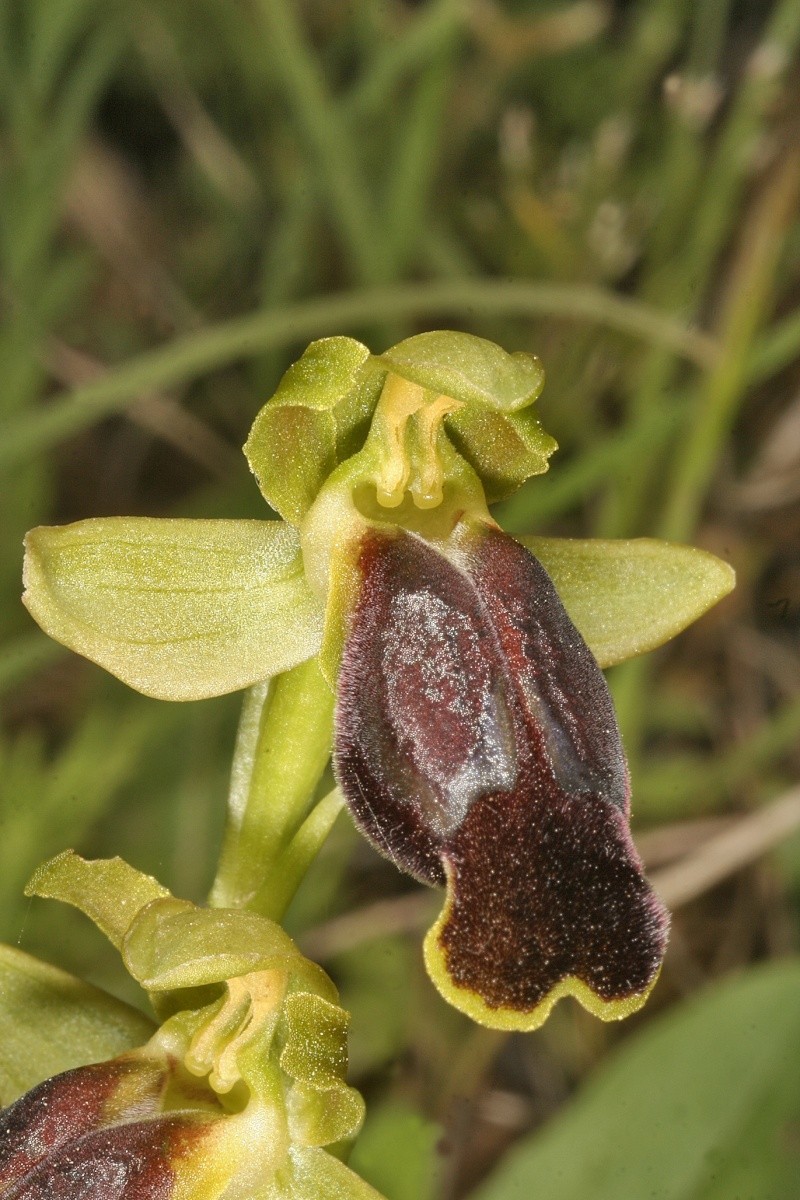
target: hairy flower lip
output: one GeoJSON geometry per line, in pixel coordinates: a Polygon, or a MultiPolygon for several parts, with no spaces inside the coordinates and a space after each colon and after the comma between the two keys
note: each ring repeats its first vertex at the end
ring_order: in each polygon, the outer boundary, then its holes
{"type": "Polygon", "coordinates": [[[98,1129],[119,1121],[129,1122],[156,1113],[166,1074],[165,1066],[136,1055],[128,1055],[115,1060],[73,1069],[44,1081],[0,1113],[0,1189],[35,1169],[39,1163],[98,1129]]]}
{"type": "Polygon", "coordinates": [[[210,1131],[214,1121],[181,1112],[92,1130],[59,1145],[18,1178],[4,1194],[4,1200],[45,1200],[48,1196],[60,1200],[86,1200],[90,1196],[103,1200],[168,1200],[175,1192],[180,1170],[180,1160],[196,1150],[210,1131]]]}
{"type": "Polygon", "coordinates": [[[534,557],[492,524],[467,523],[452,545],[431,543],[412,533],[371,528],[361,540],[357,561],[362,585],[351,615],[338,686],[335,759],[337,775],[358,825],[375,846],[404,870],[427,883],[448,885],[447,904],[425,946],[429,971],[445,997],[484,1023],[534,1028],[560,995],[573,994],[600,1017],[618,1017],[640,1006],[655,981],[666,943],[667,915],[647,885],[628,831],[629,791],[628,776],[607,686],[587,647],[565,613],[549,577],[534,557]]]}

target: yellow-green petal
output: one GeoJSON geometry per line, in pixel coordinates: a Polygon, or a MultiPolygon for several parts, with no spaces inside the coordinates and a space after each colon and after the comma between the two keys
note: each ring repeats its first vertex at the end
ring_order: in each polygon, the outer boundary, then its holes
{"type": "Polygon", "coordinates": [[[25,895],[58,900],[76,907],[92,920],[117,949],[121,949],[127,932],[140,912],[155,900],[170,898],[170,893],[156,879],[137,870],[120,858],[85,860],[70,849],[40,865],[25,888],[25,895]]]}
{"type": "Polygon", "coordinates": [[[711,553],[692,547],[651,539],[617,540],[580,540],[525,536],[517,539],[536,556],[550,575],[570,617],[589,646],[601,667],[607,667],[658,647],[691,624],[733,589],[736,577],[732,567],[711,553]]]}
{"type": "Polygon", "coordinates": [[[325,1150],[314,1148],[297,1149],[293,1147],[289,1150],[287,1162],[277,1173],[274,1180],[259,1195],[259,1200],[383,1200],[380,1194],[369,1184],[358,1176],[343,1163],[325,1150]]]}
{"type": "Polygon", "coordinates": [[[305,582],[297,532],[281,522],[120,518],[91,519],[62,527],[41,527],[27,534],[23,601],[45,632],[149,696],[170,700],[200,699],[237,690],[283,671],[313,655],[320,645],[323,607],[305,582]]]}
{"type": "Polygon", "coordinates": [[[295,1143],[320,1146],[354,1137],[360,1128],[364,1118],[364,1104],[359,1092],[346,1085],[348,1013],[336,1004],[310,993],[296,992],[286,998],[284,1009],[286,1039],[280,1058],[281,1069],[295,1081],[287,1099],[295,1143]]]}
{"type": "Polygon", "coordinates": [[[360,432],[362,440],[379,395],[386,372],[372,361],[368,348],[352,338],[339,336],[313,341],[300,359],[291,366],[280,381],[277,391],[257,415],[244,449],[250,467],[267,502],[290,523],[298,526],[322,485],[337,464],[356,450],[360,432]]]}
{"type": "Polygon", "coordinates": [[[44,1079],[67,1070],[112,1058],[147,1041],[155,1028],[145,1015],[94,987],[15,948],[0,945],[0,1107],[8,1105],[44,1079]]]}

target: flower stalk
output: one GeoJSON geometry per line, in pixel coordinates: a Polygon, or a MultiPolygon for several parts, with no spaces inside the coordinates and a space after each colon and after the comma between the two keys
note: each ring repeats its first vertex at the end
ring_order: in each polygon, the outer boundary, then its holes
{"type": "Polygon", "coordinates": [[[335,819],[335,800],[329,800],[309,825],[317,789],[330,757],[333,734],[333,695],[314,658],[273,679],[255,686],[246,693],[235,749],[228,803],[228,819],[217,873],[208,902],[217,907],[245,907],[280,921],[313,855],[335,819]]]}

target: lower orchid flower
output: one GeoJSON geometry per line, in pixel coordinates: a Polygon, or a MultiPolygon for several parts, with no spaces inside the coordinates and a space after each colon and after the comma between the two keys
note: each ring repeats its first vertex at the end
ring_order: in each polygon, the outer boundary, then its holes
{"type": "MultiPolygon", "coordinates": [[[[283,823],[271,841],[265,801],[258,839],[250,828],[247,869],[221,869],[211,903],[280,912],[289,893],[277,876],[304,869],[331,820],[315,817],[310,798],[332,745],[337,782],[359,827],[383,854],[424,883],[446,886],[445,906],[424,947],[429,974],[446,999],[478,1021],[501,1028],[534,1029],[561,996],[572,995],[603,1020],[621,1017],[641,1007],[656,979],[666,943],[668,916],[646,882],[629,833],[629,776],[602,668],[663,643],[733,587],[731,568],[703,551],[652,541],[605,542],[510,538],[495,523],[487,506],[545,468],[555,446],[531,412],[543,382],[539,361],[464,334],[441,332],[414,336],[378,357],[348,337],[313,342],[257,418],[244,450],[263,493],[282,521],[185,521],[109,518],[29,534],[25,602],[44,630],[152,697],[190,700],[250,686],[264,700],[263,680],[277,676],[274,697],[305,661],[320,685],[305,680],[303,720],[312,722],[318,763],[304,784],[305,807],[274,801],[283,823]]],[[[236,784],[232,793],[227,862],[241,855],[249,801],[236,784]]],[[[286,753],[280,788],[312,752],[300,732],[286,753]]],[[[241,743],[257,736],[246,718],[241,743]]]]}
{"type": "MultiPolygon", "coordinates": [[[[58,898],[85,910],[119,949],[129,972],[147,991],[163,1022],[146,1043],[103,1062],[79,1066],[44,1080],[0,1113],[0,1198],[8,1200],[324,1200],[381,1200],[377,1193],[322,1147],[351,1138],[361,1125],[364,1107],[359,1094],[345,1084],[347,1015],[339,1006],[335,986],[320,968],[305,960],[278,925],[252,912],[200,908],[174,898],[155,881],[117,860],[86,862],[67,852],[38,869],[28,893],[58,898]]],[[[88,996],[96,1025],[131,1025],[118,1001],[100,1010],[88,996]]],[[[82,985],[63,979],[44,983],[51,1012],[63,1011],[63,992],[82,985]]],[[[19,953],[0,968],[4,980],[29,974],[31,960],[19,953]]],[[[79,1059],[84,1049],[78,1032],[70,1049],[79,1059]]],[[[69,1025],[61,1022],[59,1036],[69,1038],[69,1025]]],[[[20,1026],[30,1018],[18,1004],[20,1026]]],[[[144,1019],[133,1018],[132,1031],[144,1019]]]]}

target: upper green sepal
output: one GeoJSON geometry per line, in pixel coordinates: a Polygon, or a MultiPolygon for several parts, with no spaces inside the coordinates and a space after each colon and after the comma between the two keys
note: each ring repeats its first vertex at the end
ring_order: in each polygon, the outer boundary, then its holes
{"type": "Polygon", "coordinates": [[[380,360],[397,374],[416,383],[433,393],[451,397],[462,405],[445,417],[445,426],[456,448],[480,476],[489,504],[511,495],[527,478],[545,472],[558,443],[546,433],[530,409],[544,386],[544,370],[538,357],[522,352],[510,354],[490,341],[457,331],[435,331],[408,338],[380,356],[380,360]]]}
{"type": "Polygon", "coordinates": [[[23,601],[45,632],[149,696],[170,700],[200,699],[238,690],[292,667],[317,652],[321,634],[323,608],[306,583],[297,532],[284,522],[243,520],[182,520],[117,517],[92,519],[61,527],[40,527],[27,534],[23,601]]]}
{"type": "Polygon", "coordinates": [[[600,666],[605,668],[656,648],[689,626],[735,587],[735,573],[728,563],[701,549],[653,539],[613,540],[592,539],[584,540],[527,536],[516,538],[542,563],[553,581],[568,614],[584,638],[600,666]]]}
{"type": "Polygon", "coordinates": [[[203,908],[172,896],[157,880],[136,870],[120,858],[85,860],[68,850],[38,867],[25,893],[71,904],[87,915],[120,951],[130,974],[151,994],[206,986],[257,971],[276,969],[286,972],[295,987],[314,992],[333,1003],[337,998],[336,990],[326,973],[303,956],[289,936],[274,921],[245,909],[203,908]]]}
{"type": "Polygon", "coordinates": [[[466,404],[504,412],[514,412],[531,404],[540,395],[544,382],[544,368],[536,356],[521,352],[510,354],[492,342],[463,332],[440,330],[416,335],[402,341],[378,357],[393,372],[439,394],[447,395],[466,404]]]}
{"type": "Polygon", "coordinates": [[[376,404],[386,373],[374,362],[367,347],[350,337],[331,337],[312,342],[301,358],[286,371],[274,395],[258,413],[243,450],[265,500],[291,524],[298,525],[326,479],[339,463],[357,449],[358,432],[366,433],[366,426],[376,404]]]}

